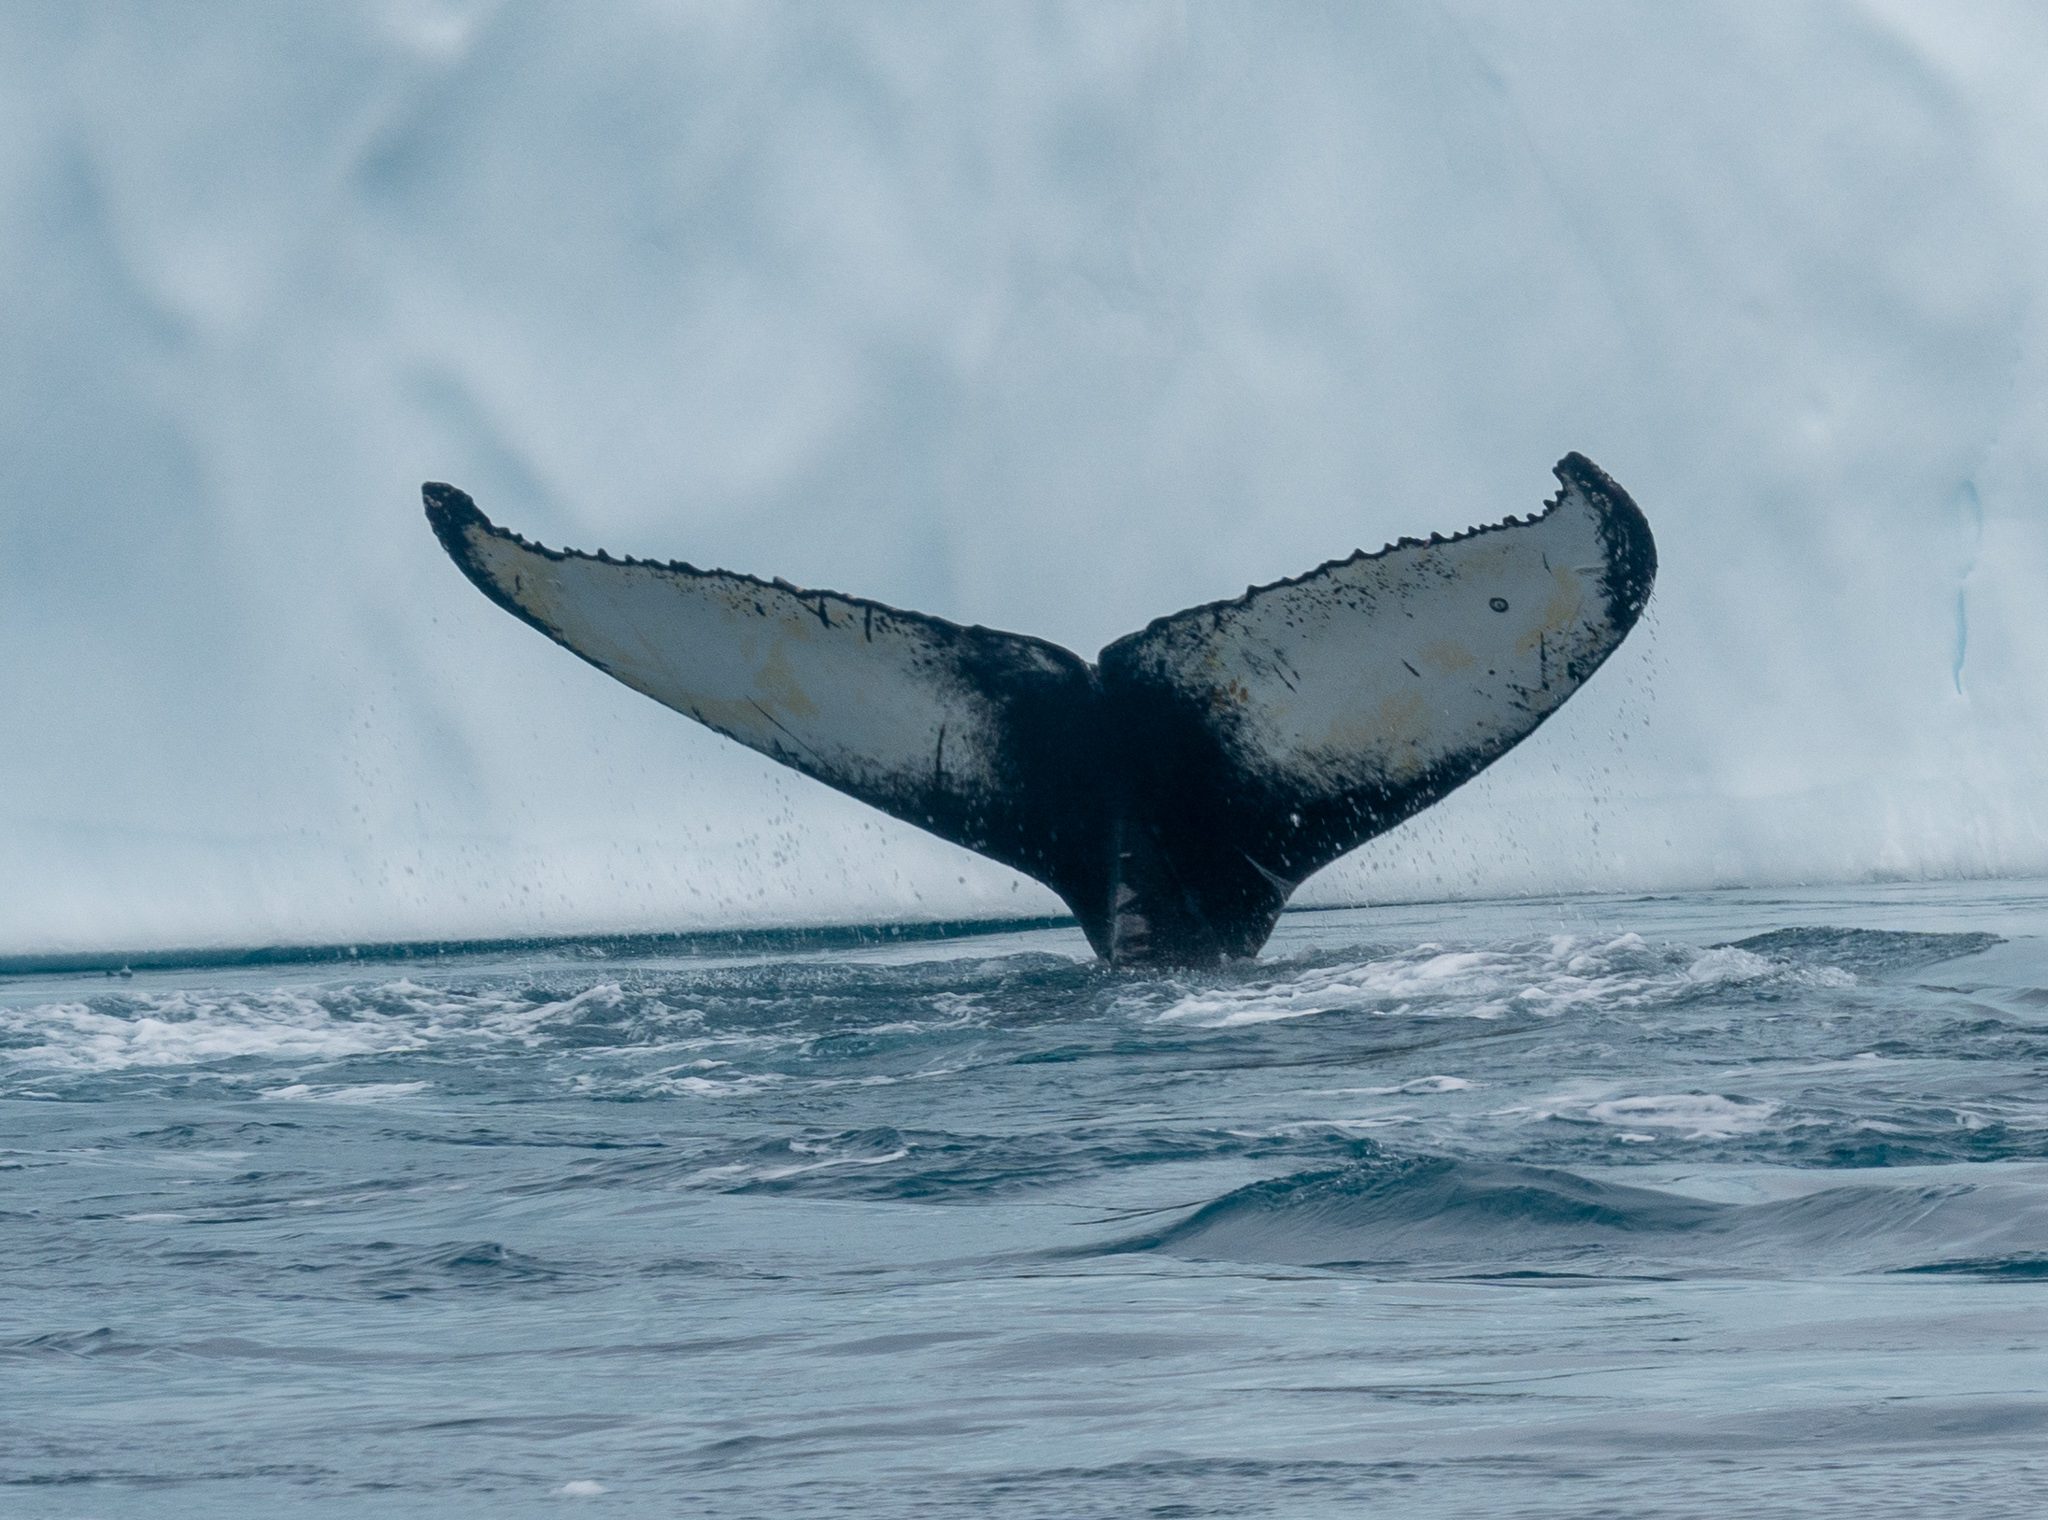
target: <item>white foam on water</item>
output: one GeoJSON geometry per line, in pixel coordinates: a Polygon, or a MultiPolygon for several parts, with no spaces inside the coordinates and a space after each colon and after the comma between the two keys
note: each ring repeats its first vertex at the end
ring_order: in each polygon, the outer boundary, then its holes
{"type": "Polygon", "coordinates": [[[83,1003],[60,1003],[0,1010],[0,1035],[37,1041],[0,1052],[0,1064],[47,1070],[106,1072],[142,1067],[195,1065],[253,1057],[287,1060],[328,1060],[403,1049],[420,1043],[420,1031],[386,1018],[337,1019],[318,999],[287,991],[219,998],[198,993],[145,994],[129,1000],[133,1010],[104,1011],[83,1003]]]}
{"type": "Polygon", "coordinates": [[[1470,1090],[1475,1085],[1470,1080],[1452,1076],[1432,1075],[1417,1078],[1391,1085],[1315,1089],[1306,1091],[1303,1096],[1388,1096],[1444,1093],[1470,1090]]]}
{"type": "Polygon", "coordinates": [[[1659,1135],[1698,1141],[1722,1140],[1769,1130],[1781,1107],[1775,1102],[1707,1093],[1682,1093],[1620,1097],[1554,1110],[1550,1117],[1577,1118],[1618,1128],[1625,1139],[1646,1139],[1659,1135]]]}
{"type": "MultiPolygon", "coordinates": [[[[787,1078],[777,1073],[759,1073],[721,1079],[693,1075],[673,1076],[658,1076],[615,1084],[616,1091],[629,1091],[642,1096],[690,1096],[721,1100],[750,1095],[785,1082],[787,1078]]],[[[592,1091],[604,1090],[608,1085],[595,1080],[579,1079],[579,1084],[592,1091]]]]}
{"type": "Polygon", "coordinates": [[[1361,1089],[1367,1093],[1389,1093],[1412,1094],[1442,1093],[1469,1090],[1473,1084],[1466,1079],[1442,1075],[1433,1075],[1414,1079],[1391,1088],[1373,1089],[1361,1089]]]}
{"type": "Polygon", "coordinates": [[[1852,987],[1856,979],[1835,967],[1796,967],[1745,950],[1652,944],[1633,932],[1611,937],[1561,935],[1491,947],[1449,949],[1433,943],[1356,963],[1292,970],[1272,979],[1183,990],[1165,1007],[1135,998],[1127,1006],[1153,1021],[1207,1028],[1231,1028],[1332,1013],[1359,1013],[1385,1017],[1496,1019],[1512,1015],[1550,1017],[1581,1010],[1618,1011],[1641,1009],[1706,989],[1777,983],[1820,989],[1852,987]]]}
{"type": "MultiPolygon", "coordinates": [[[[633,993],[613,980],[563,996],[504,988],[465,990],[402,980],[301,990],[134,992],[103,999],[0,1008],[0,1071],[115,1072],[141,1068],[202,1066],[241,1060],[316,1063],[459,1044],[534,1049],[551,1044],[562,1029],[598,1016],[616,1017],[619,1042],[642,1052],[789,1045],[799,1037],[761,1034],[702,1035],[703,1012],[633,993]]],[[[387,1084],[326,1087],[304,1082],[272,1090],[271,1096],[371,1102],[406,1095],[387,1084]]]]}
{"type": "Polygon", "coordinates": [[[911,1148],[905,1144],[879,1153],[843,1153],[826,1146],[791,1140],[788,1147],[792,1155],[816,1157],[811,1160],[780,1162],[758,1160],[729,1162],[698,1169],[682,1179],[683,1185],[693,1187],[712,1185],[726,1187],[741,1183],[771,1182],[828,1170],[886,1165],[906,1159],[911,1155],[911,1148]]]}
{"type": "Polygon", "coordinates": [[[374,1104],[394,1101],[431,1090],[433,1084],[425,1081],[405,1081],[401,1082],[324,1086],[304,1083],[297,1083],[261,1092],[258,1098],[269,1101],[293,1101],[344,1104],[374,1104]]]}

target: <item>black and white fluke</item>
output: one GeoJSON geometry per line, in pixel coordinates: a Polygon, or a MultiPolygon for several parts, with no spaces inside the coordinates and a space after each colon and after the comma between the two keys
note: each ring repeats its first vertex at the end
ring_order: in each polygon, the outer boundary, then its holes
{"type": "Polygon", "coordinates": [[[1657,555],[1647,523],[1627,494],[1588,459],[1571,453],[1554,469],[1562,488],[1539,515],[1333,561],[1305,575],[1159,619],[1088,660],[1041,639],[948,622],[854,597],[720,571],[545,549],[492,524],[463,492],[442,483],[423,487],[427,513],[446,550],[489,598],[623,683],[807,775],[1046,883],[1074,910],[1092,946],[1108,962],[1197,965],[1256,954],[1293,889],[1313,872],[1447,794],[1529,734],[1587,680],[1636,623],[1654,582],[1657,555]]]}

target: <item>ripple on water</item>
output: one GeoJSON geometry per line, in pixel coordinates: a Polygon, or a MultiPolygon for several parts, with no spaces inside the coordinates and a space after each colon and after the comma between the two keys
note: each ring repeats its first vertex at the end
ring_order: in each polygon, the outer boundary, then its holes
{"type": "MultiPolygon", "coordinates": [[[[276,1513],[309,1498],[391,1491],[423,1513],[474,1499],[510,1516],[581,1500],[675,1513],[1091,1513],[1267,1511],[1308,1494],[1394,1510],[1496,1462],[1492,1499],[1555,1491],[1558,1513],[1620,1512],[1643,1492],[1626,1474],[1572,1508],[1614,1463],[1552,1460],[1569,1431],[1667,1463],[1739,1427],[1722,1465],[1690,1468],[1666,1513],[1694,1514],[1740,1471],[1814,1498],[1768,1451],[1832,1463],[1842,1443],[1765,1442],[1758,1430],[1824,1430],[1943,1385],[1955,1427],[1988,1448],[2039,1382],[2034,1289],[2046,1274],[2048,965],[2024,937],[1791,927],[1729,941],[1710,901],[1575,910],[1568,930],[1497,933],[1448,905],[1407,938],[1371,914],[1318,916],[1325,937],[1292,956],[1193,976],[1113,973],[1056,953],[802,954],[652,962],[599,954],[422,965],[395,976],[188,972],[0,1000],[1,1163],[8,1185],[0,1258],[10,1416],[0,1483],[65,1484],[96,1512],[183,1494],[210,1513],[276,1513]],[[1373,1460],[1320,1464],[1310,1450],[1337,1438],[1373,1460]],[[1757,1410],[1820,1388],[1835,1405],[1757,1410]]],[[[1871,1425],[1870,1462],[1897,1461],[1900,1414],[1871,1425]]]]}

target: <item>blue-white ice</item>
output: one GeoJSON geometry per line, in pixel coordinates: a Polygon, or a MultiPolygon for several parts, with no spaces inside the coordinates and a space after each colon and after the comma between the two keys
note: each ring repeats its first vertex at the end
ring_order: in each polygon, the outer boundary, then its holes
{"type": "Polygon", "coordinates": [[[0,14],[0,713],[0,950],[473,934],[1042,910],[1046,893],[722,744],[533,638],[463,586],[419,521],[419,480],[458,481],[502,519],[545,539],[778,574],[1093,648],[1157,614],[1395,537],[1532,510],[1558,453],[1582,448],[1640,497],[1664,551],[1653,616],[1593,686],[1496,772],[1311,885],[1311,900],[2048,869],[2048,517],[2048,188],[2040,173],[2048,19],[2027,5],[1424,5],[847,8],[451,3],[76,5],[22,1],[0,14]]]}

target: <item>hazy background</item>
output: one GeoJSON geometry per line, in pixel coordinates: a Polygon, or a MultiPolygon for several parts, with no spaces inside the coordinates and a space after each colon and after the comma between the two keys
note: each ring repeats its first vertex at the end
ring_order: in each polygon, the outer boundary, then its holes
{"type": "Polygon", "coordinates": [[[1589,688],[1493,773],[1311,883],[1309,900],[2048,869],[2048,170],[2048,13],[2027,4],[814,5],[630,3],[6,4],[0,21],[0,950],[513,933],[1051,910],[1050,894],[725,743],[587,668],[485,602],[444,559],[419,515],[418,482],[451,479],[499,519],[546,541],[747,569],[1095,648],[1153,616],[1391,539],[1534,510],[1563,451],[1587,451],[1638,497],[1664,562],[1651,617],[1589,688]]]}

